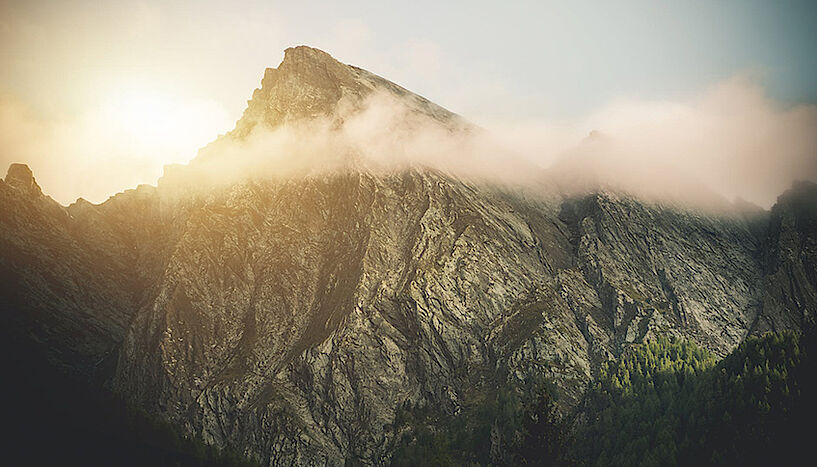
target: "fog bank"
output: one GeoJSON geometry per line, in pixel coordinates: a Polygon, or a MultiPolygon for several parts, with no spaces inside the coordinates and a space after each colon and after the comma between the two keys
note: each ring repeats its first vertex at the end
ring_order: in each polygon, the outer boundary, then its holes
{"type": "Polygon", "coordinates": [[[462,176],[523,183],[546,181],[561,190],[578,190],[601,186],[652,198],[671,191],[673,198],[697,203],[715,194],[731,199],[741,198],[766,208],[796,179],[817,180],[817,107],[809,105],[784,106],[768,97],[760,85],[742,76],[719,83],[690,99],[671,101],[620,99],[579,120],[564,122],[534,121],[496,121],[465,128],[442,124],[392,96],[376,93],[364,102],[341,105],[337,115],[254,132],[242,141],[223,136],[200,150],[196,158],[190,149],[152,147],[137,134],[111,131],[109,123],[99,116],[76,122],[57,122],[35,118],[22,103],[6,96],[0,99],[0,163],[23,162],[31,165],[44,191],[66,205],[81,196],[96,202],[139,183],[154,183],[160,178],[163,164],[193,159],[188,168],[172,170],[168,174],[195,173],[212,181],[231,182],[240,177],[287,177],[342,167],[355,167],[370,170],[391,170],[420,165],[462,176]]]}

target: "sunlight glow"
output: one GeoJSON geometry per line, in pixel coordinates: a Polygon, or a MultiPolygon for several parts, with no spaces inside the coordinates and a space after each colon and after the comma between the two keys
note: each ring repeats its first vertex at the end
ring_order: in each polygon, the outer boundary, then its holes
{"type": "Polygon", "coordinates": [[[155,140],[167,140],[173,137],[174,121],[174,107],[168,102],[156,96],[134,94],[125,97],[121,102],[119,108],[114,110],[118,114],[118,123],[122,125],[124,130],[138,137],[155,140]]]}
{"type": "Polygon", "coordinates": [[[130,144],[131,150],[141,153],[139,157],[159,159],[164,163],[186,162],[190,160],[198,149],[229,128],[230,123],[222,109],[212,101],[196,100],[181,100],[168,94],[136,88],[131,88],[116,92],[104,103],[100,113],[98,124],[112,133],[122,136],[130,144]]]}
{"type": "Polygon", "coordinates": [[[124,80],[109,79],[109,85],[98,85],[99,98],[87,101],[87,110],[73,119],[37,119],[23,106],[0,100],[0,133],[7,152],[37,168],[38,178],[56,200],[67,205],[80,196],[92,202],[100,202],[118,191],[144,183],[155,184],[162,174],[164,165],[190,162],[196,155],[198,150],[232,128],[234,121],[220,104],[210,99],[203,99],[180,92],[169,85],[143,79],[124,80]]]}

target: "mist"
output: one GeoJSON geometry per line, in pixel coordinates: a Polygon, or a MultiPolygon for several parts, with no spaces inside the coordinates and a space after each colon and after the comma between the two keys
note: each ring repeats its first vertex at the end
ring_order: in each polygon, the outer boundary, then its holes
{"type": "Polygon", "coordinates": [[[487,131],[458,118],[448,121],[440,121],[428,115],[413,102],[385,92],[374,92],[362,102],[342,100],[334,114],[314,119],[289,122],[271,129],[258,127],[247,136],[239,139],[226,135],[203,148],[190,164],[170,167],[161,181],[166,186],[178,181],[199,186],[203,183],[230,184],[248,177],[259,179],[301,177],[345,170],[359,170],[375,173],[382,173],[417,168],[437,170],[458,178],[516,183],[526,183],[544,174],[543,169],[526,158],[501,144],[487,131]]]}
{"type": "Polygon", "coordinates": [[[722,207],[740,199],[766,209],[797,179],[817,180],[817,106],[802,105],[786,107],[765,95],[762,86],[745,77],[737,77],[718,84],[685,101],[618,100],[584,118],[573,122],[492,122],[484,127],[437,121],[405,101],[386,93],[375,93],[361,105],[341,104],[335,116],[253,132],[246,140],[220,139],[203,150],[190,166],[212,180],[232,181],[246,173],[258,177],[286,177],[351,166],[373,170],[395,170],[416,166],[434,169],[462,178],[526,185],[572,194],[604,189],[627,193],[648,201],[670,201],[694,207],[722,207]]]}
{"type": "Polygon", "coordinates": [[[30,163],[45,192],[66,205],[81,196],[94,202],[140,183],[156,183],[166,162],[182,163],[166,169],[164,183],[184,176],[229,184],[244,176],[286,178],[345,168],[387,171],[422,166],[460,177],[510,183],[546,185],[567,193],[603,188],[630,193],[645,199],[671,199],[699,207],[715,199],[744,200],[767,209],[796,179],[817,180],[817,107],[810,105],[786,106],[767,96],[761,84],[743,76],[729,79],[685,100],[619,99],[582,118],[571,121],[492,121],[481,126],[436,120],[389,93],[375,93],[362,103],[341,102],[335,115],[254,132],[240,141],[226,135],[203,147],[195,157],[191,153],[140,153],[127,141],[119,141],[93,121],[47,123],[32,116],[20,102],[8,98],[0,99],[0,159],[6,166],[12,162],[30,163]]]}
{"type": "Polygon", "coordinates": [[[498,139],[542,166],[551,168],[554,174],[569,178],[563,184],[593,182],[645,196],[656,196],[671,190],[675,198],[695,202],[700,202],[704,189],[730,200],[741,199],[768,209],[795,180],[817,180],[817,105],[786,106],[769,97],[759,83],[745,76],[738,76],[719,83],[686,100],[655,100],[619,99],[583,118],[570,122],[528,122],[521,125],[498,123],[492,126],[498,139]]]}

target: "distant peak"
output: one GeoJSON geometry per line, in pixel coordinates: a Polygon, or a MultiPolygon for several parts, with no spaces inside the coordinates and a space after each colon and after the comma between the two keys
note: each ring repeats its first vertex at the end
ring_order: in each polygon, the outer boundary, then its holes
{"type": "Polygon", "coordinates": [[[29,167],[25,164],[17,163],[12,163],[9,167],[7,174],[4,180],[8,184],[28,194],[41,195],[42,193],[41,189],[34,179],[33,173],[29,167]]]}
{"type": "MultiPolygon", "coordinates": [[[[331,78],[335,80],[342,79],[348,80],[352,74],[349,66],[340,62],[327,53],[319,49],[301,45],[301,46],[287,48],[284,52],[284,58],[277,68],[266,68],[264,78],[285,74],[301,79],[311,80],[331,78]]],[[[262,87],[266,84],[262,82],[262,87]]]]}
{"type": "Polygon", "coordinates": [[[9,182],[9,180],[26,181],[33,181],[33,173],[29,167],[25,164],[19,163],[12,163],[9,167],[7,173],[5,181],[9,182]]]}

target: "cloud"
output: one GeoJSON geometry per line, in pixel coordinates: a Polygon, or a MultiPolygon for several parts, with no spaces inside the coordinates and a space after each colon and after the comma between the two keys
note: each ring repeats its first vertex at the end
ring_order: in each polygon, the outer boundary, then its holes
{"type": "Polygon", "coordinates": [[[245,178],[282,179],[327,173],[327,171],[362,170],[373,173],[387,173],[412,167],[438,170],[461,178],[516,183],[528,182],[543,172],[530,162],[498,144],[489,133],[458,119],[442,122],[425,113],[420,101],[406,100],[386,92],[374,92],[363,103],[342,101],[336,114],[322,118],[291,122],[272,129],[258,127],[247,137],[238,140],[226,135],[205,147],[189,165],[170,167],[159,186],[170,187],[179,184],[192,187],[206,187],[212,184],[230,184],[245,178]]]}
{"type": "Polygon", "coordinates": [[[487,126],[494,129],[502,142],[544,167],[572,165],[571,171],[601,172],[603,166],[608,172],[595,174],[601,180],[637,192],[652,184],[657,191],[663,185],[694,195],[701,186],[730,199],[738,197],[765,207],[772,206],[777,196],[798,179],[817,180],[817,105],[784,106],[768,96],[760,84],[744,76],[738,76],[716,84],[698,95],[684,100],[659,100],[619,99],[583,118],[568,122],[531,121],[515,122],[488,122],[487,126]],[[604,136],[604,143],[586,144],[581,142],[594,129],[604,136]],[[680,179],[694,181],[688,186],[680,186],[680,179]]]}
{"type": "MultiPolygon", "coordinates": [[[[339,115],[256,132],[240,142],[224,136],[201,150],[188,169],[171,169],[165,182],[181,174],[203,176],[211,181],[232,182],[241,177],[289,177],[352,166],[375,170],[396,170],[410,166],[423,166],[465,177],[515,183],[548,182],[566,191],[604,186],[651,198],[671,195],[672,199],[700,205],[719,195],[731,200],[738,197],[768,208],[795,179],[817,180],[817,107],[806,105],[785,107],[766,95],[761,85],[742,76],[722,82],[689,99],[672,101],[619,99],[581,119],[563,122],[540,120],[493,121],[481,128],[455,129],[425,115],[415,101],[404,101],[388,93],[375,93],[361,106],[340,106],[339,115]],[[596,137],[586,138],[591,130],[597,130],[596,137]]],[[[6,98],[0,100],[1,162],[30,162],[45,191],[66,204],[80,195],[98,202],[113,192],[156,180],[164,163],[185,163],[208,134],[191,121],[183,132],[200,135],[175,148],[140,145],[139,133],[112,125],[110,116],[98,111],[73,122],[46,122],[35,119],[21,102],[6,98]]],[[[188,111],[174,114],[168,107],[169,121],[184,121],[189,115],[218,113],[218,108],[187,102],[180,106],[188,111]]]]}

